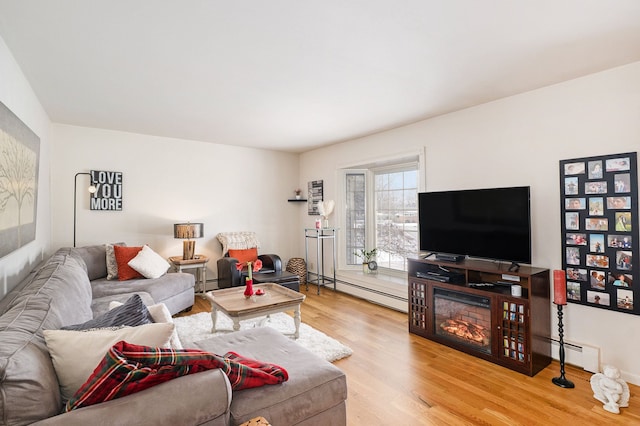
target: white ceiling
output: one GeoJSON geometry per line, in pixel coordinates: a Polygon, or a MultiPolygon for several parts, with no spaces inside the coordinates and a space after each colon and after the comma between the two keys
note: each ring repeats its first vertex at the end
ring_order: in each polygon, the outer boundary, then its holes
{"type": "Polygon", "coordinates": [[[53,122],[220,143],[298,152],[378,132],[460,109],[640,60],[640,0],[263,0],[0,0],[0,32],[53,122]]]}

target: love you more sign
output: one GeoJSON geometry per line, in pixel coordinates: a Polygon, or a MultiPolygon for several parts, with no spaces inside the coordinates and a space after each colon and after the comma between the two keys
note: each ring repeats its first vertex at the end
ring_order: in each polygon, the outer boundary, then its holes
{"type": "Polygon", "coordinates": [[[92,170],[90,173],[92,186],[96,188],[92,195],[90,201],[90,210],[122,211],[122,172],[104,171],[98,171],[92,170]]]}

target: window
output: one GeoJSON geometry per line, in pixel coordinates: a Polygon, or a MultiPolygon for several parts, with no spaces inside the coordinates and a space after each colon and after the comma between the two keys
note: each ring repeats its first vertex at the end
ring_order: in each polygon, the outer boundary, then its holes
{"type": "Polygon", "coordinates": [[[379,268],[390,271],[406,271],[406,257],[418,253],[418,221],[417,200],[419,173],[417,160],[407,163],[374,167],[356,170],[346,170],[345,175],[345,219],[346,265],[360,265],[362,260],[354,254],[361,249],[369,250],[375,247],[379,250],[376,258],[379,268]]]}

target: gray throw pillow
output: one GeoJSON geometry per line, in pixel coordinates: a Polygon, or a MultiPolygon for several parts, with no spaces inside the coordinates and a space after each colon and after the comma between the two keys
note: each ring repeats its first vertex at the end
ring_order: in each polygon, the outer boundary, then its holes
{"type": "Polygon", "coordinates": [[[137,326],[152,323],[154,322],[146,306],[138,294],[133,294],[124,304],[109,311],[95,318],[84,323],[62,327],[63,330],[83,330],[101,328],[124,326],[137,326]]]}

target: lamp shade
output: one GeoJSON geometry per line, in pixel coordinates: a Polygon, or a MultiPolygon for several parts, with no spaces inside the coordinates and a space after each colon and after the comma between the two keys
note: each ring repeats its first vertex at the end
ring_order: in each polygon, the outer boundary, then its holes
{"type": "Polygon", "coordinates": [[[174,238],[179,239],[203,238],[203,223],[179,223],[174,225],[174,238]]]}

